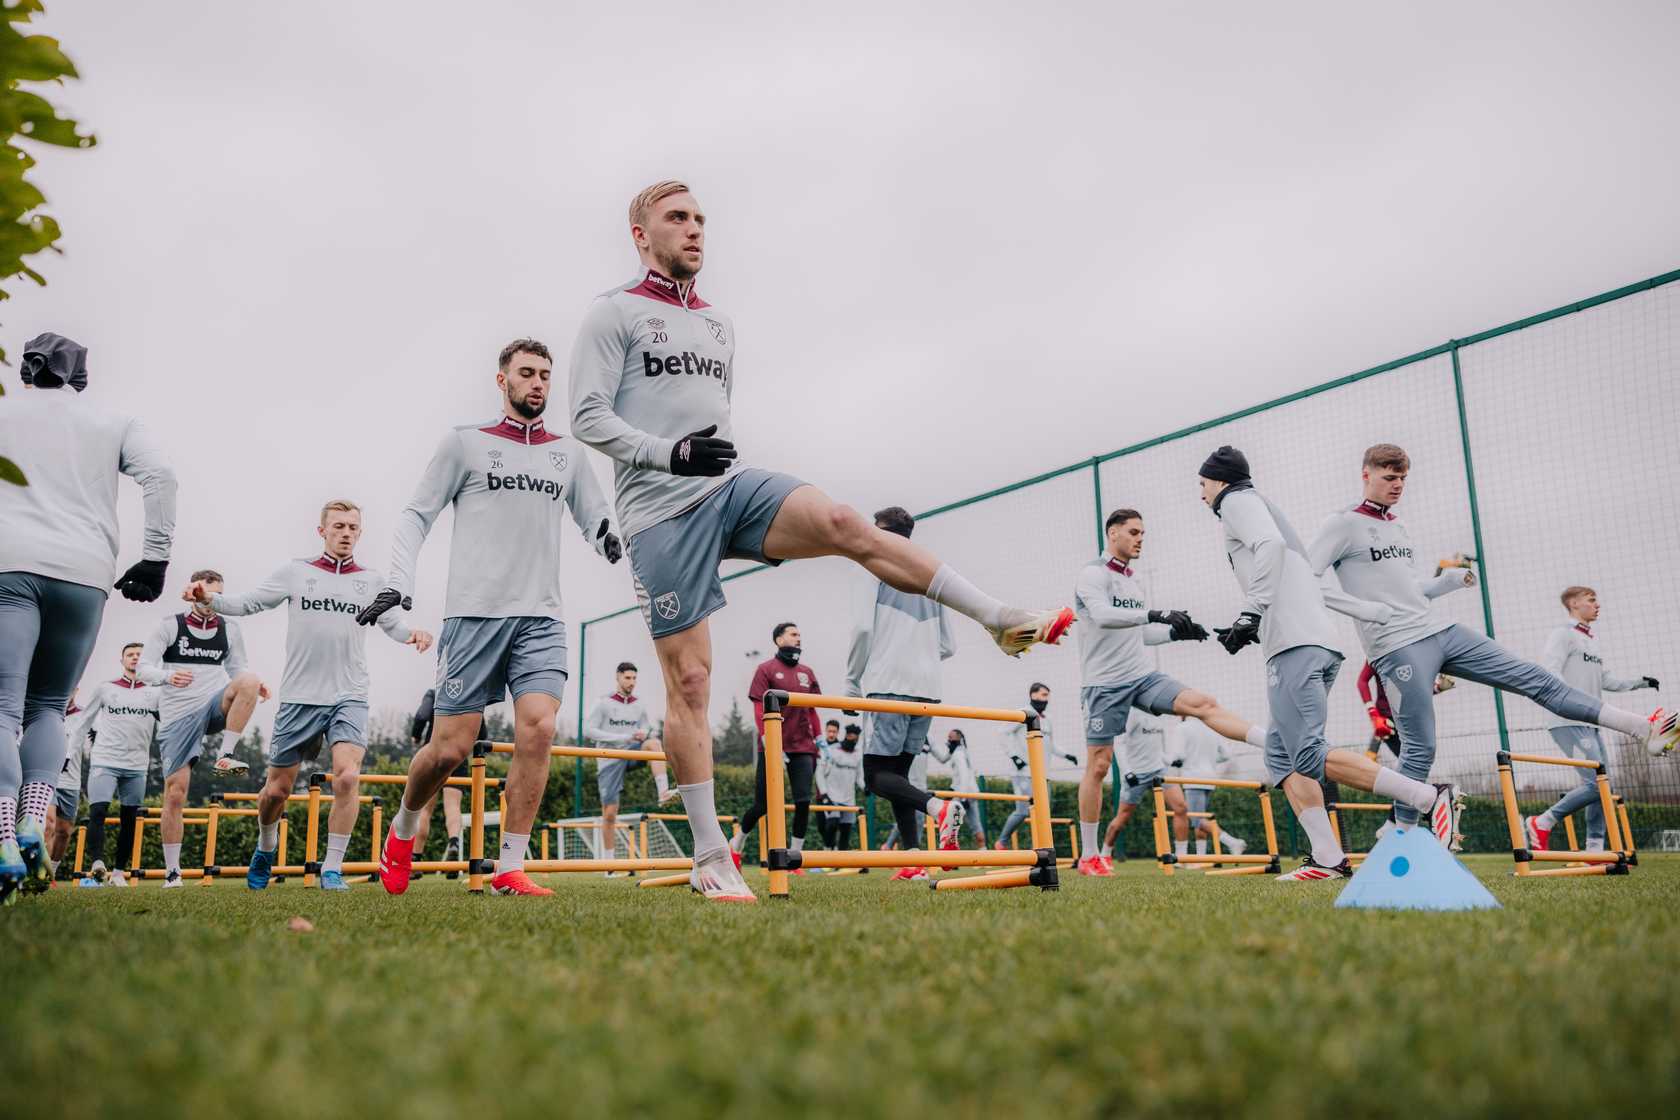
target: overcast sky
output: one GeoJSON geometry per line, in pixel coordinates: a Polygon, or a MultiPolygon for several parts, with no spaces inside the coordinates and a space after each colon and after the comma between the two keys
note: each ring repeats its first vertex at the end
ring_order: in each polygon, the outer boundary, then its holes
{"type": "MultiPolygon", "coordinates": [[[[246,589],[290,556],[311,554],[322,500],[349,495],[367,510],[362,562],[387,567],[391,527],[443,428],[497,414],[493,357],[509,338],[531,333],[564,355],[589,298],[634,273],[624,207],[636,189],[665,176],[689,180],[709,215],[708,263],[699,289],[738,325],[734,429],[746,460],[794,472],[863,507],[933,505],[1679,266],[1676,4],[1113,4],[729,5],[58,3],[40,26],[59,37],[84,77],[55,96],[99,136],[92,152],[44,152],[36,175],[65,231],[62,257],[37,262],[48,288],[15,287],[0,333],[14,361],[26,337],[52,329],[90,346],[91,394],[144,417],[172,453],[183,483],[171,584],[208,565],[246,589]]],[[[570,622],[631,602],[627,572],[572,546],[563,577],[570,622]]],[[[410,706],[431,680],[433,661],[371,635],[374,707],[410,706]]],[[[99,679],[172,602],[142,607],[113,598],[88,680],[99,679]]],[[[441,520],[422,559],[416,622],[439,626],[449,521],[441,520]]],[[[246,624],[255,668],[277,683],[283,659],[283,617],[246,624]]],[[[124,484],[123,564],[138,556],[139,492],[124,484]]]]}

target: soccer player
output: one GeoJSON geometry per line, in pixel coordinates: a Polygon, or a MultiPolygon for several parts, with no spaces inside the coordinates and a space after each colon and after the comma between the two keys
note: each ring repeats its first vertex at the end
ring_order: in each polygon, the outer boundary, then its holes
{"type": "MultiPolygon", "coordinates": [[[[635,691],[639,671],[631,661],[618,663],[616,671],[616,690],[600,699],[588,715],[584,730],[587,743],[596,748],[662,750],[660,741],[652,736],[652,722],[635,691]]],[[[602,813],[599,850],[601,858],[613,858],[615,854],[616,817],[627,770],[642,765],[643,760],[600,759],[596,768],[602,813]]],[[[672,792],[668,790],[665,763],[653,760],[651,766],[659,804],[670,800],[672,792]]],[[[608,870],[606,877],[613,877],[618,873],[608,870]]]]}
{"type": "MultiPolygon", "coordinates": [[[[974,793],[980,790],[978,778],[969,752],[964,733],[959,728],[950,728],[943,750],[937,745],[931,746],[931,753],[936,761],[950,766],[952,773],[952,791],[959,793],[974,793]]],[[[981,801],[974,798],[963,798],[965,820],[979,847],[984,849],[986,842],[981,801]]],[[[946,850],[953,850],[960,845],[954,836],[946,850]]]]}
{"type": "MultiPolygon", "coordinates": [[[[369,683],[365,652],[366,633],[354,619],[372,600],[383,582],[379,572],[359,566],[353,555],[363,530],[360,507],[347,499],[333,499],[322,507],[317,533],[323,544],[319,555],[290,560],[250,593],[230,596],[195,579],[182,598],[230,617],[250,616],[288,603],[286,662],[280,689],[280,703],[270,739],[266,778],[257,803],[258,838],[247,869],[247,888],[260,891],[269,885],[278,849],[279,826],[303,761],[314,761],[328,744],[333,801],[328,814],[326,849],[319,876],[321,890],[346,891],[342,866],[359,810],[359,781],[367,734],[369,683]]],[[[385,635],[424,654],[433,644],[430,632],[411,628],[389,611],[378,620],[385,635]]]]}
{"type": "Polygon", "coordinates": [[[1198,472],[1202,499],[1223,526],[1227,559],[1247,601],[1232,626],[1214,631],[1227,652],[1235,656],[1249,644],[1259,643],[1265,656],[1271,725],[1265,736],[1264,758],[1271,783],[1282,787],[1312,847],[1300,868],[1279,877],[1279,881],[1296,882],[1351,877],[1351,864],[1331,829],[1320,782],[1326,777],[1428,812],[1441,844],[1448,845],[1456,831],[1459,796],[1451,784],[1434,785],[1378,766],[1361,751],[1330,748],[1325,735],[1329,694],[1343,660],[1326,602],[1349,611],[1348,597],[1322,585],[1307,557],[1306,548],[1281,511],[1254,488],[1247,458],[1228,444],[1211,453],[1198,472]]]}
{"type": "Polygon", "coordinates": [[[177,483],[171,466],[139,422],[80,398],[88,377],[85,347],[49,332],[26,343],[21,366],[25,392],[7,396],[0,408],[0,448],[28,480],[24,487],[0,480],[0,903],[27,878],[42,888],[48,886],[44,821],[67,750],[63,721],[72,690],[83,673],[97,638],[108,589],[114,586],[132,601],[151,602],[161,592],[173,537],[177,483]],[[132,476],[143,487],[145,515],[142,558],[116,579],[118,475],[132,476]]]}
{"type": "MultiPolygon", "coordinates": [[[[1568,619],[1548,636],[1540,663],[1542,667],[1588,697],[1599,699],[1604,691],[1620,692],[1660,687],[1656,678],[1646,675],[1625,678],[1612,675],[1598,651],[1598,639],[1592,628],[1602,610],[1595,589],[1579,585],[1566,588],[1560,598],[1568,619]]],[[[1523,818],[1525,834],[1531,849],[1546,850],[1550,833],[1558,821],[1581,809],[1586,809],[1586,850],[1603,850],[1606,831],[1594,770],[1577,769],[1578,785],[1541,814],[1523,818]]],[[[1606,763],[1603,743],[1597,727],[1552,713],[1548,720],[1549,734],[1565,756],[1606,763]]]]}
{"type": "MultiPolygon", "coordinates": [[[[1147,711],[1134,712],[1124,733],[1122,756],[1125,768],[1117,790],[1117,810],[1105,831],[1101,850],[1084,846],[1086,842],[1083,836],[1079,866],[1080,873],[1101,876],[1104,871],[1112,872],[1113,854],[1121,834],[1135,814],[1138,805],[1151,795],[1156,780],[1165,776],[1167,762],[1166,749],[1166,726],[1160,717],[1147,711]]],[[[1180,819],[1186,808],[1184,792],[1176,785],[1166,785],[1163,790],[1166,806],[1175,819],[1180,819]]]]}
{"type": "MultiPolygon", "coordinates": [[[[747,695],[753,705],[757,736],[755,799],[749,811],[742,817],[738,833],[729,842],[735,865],[738,869],[746,840],[768,809],[764,741],[764,695],[771,689],[810,694],[823,692],[813,671],[800,665],[802,653],[801,634],[794,622],[779,622],[772,630],[775,655],[756,666],[747,695]]],[[[821,735],[821,718],[815,709],[790,709],[784,716],[782,740],[786,775],[787,800],[795,806],[789,830],[789,850],[802,850],[809,819],[815,773],[820,755],[817,743],[821,735]]],[[[802,867],[793,873],[804,874],[802,867]]]]}
{"type": "Polygon", "coordinates": [[[381,882],[392,895],[407,890],[421,813],[472,749],[485,708],[512,692],[514,710],[514,750],[503,792],[501,843],[492,890],[501,894],[551,895],[524,872],[530,832],[550,770],[550,749],[567,674],[559,571],[564,512],[569,512],[587,542],[611,564],[623,554],[599,486],[578,444],[545,428],[542,418],[549,396],[552,360],[546,345],[528,337],[508,343],[497,358],[496,383],[503,401],[499,419],[454,427],[440,442],[410,503],[401,514],[393,546],[389,585],[356,618],[364,626],[412,596],[419,551],[439,513],[453,503],[455,515],[438,663],[434,736],[413,758],[400,809],[393,817],[381,857],[381,882]]]}
{"type": "Polygon", "coordinates": [[[96,687],[78,725],[73,730],[73,740],[90,739],[88,789],[89,812],[86,842],[89,864],[83,885],[128,886],[122,867],[130,855],[137,822],[142,809],[151,745],[158,728],[161,689],[146,685],[137,674],[143,648],[142,643],[129,643],[121,650],[121,675],[96,687]],[[106,822],[113,799],[119,803],[119,830],[114,869],[108,877],[104,860],[106,822]]]}
{"type": "MultiPolygon", "coordinates": [[[[861,724],[848,724],[844,730],[844,736],[824,755],[819,763],[816,778],[817,787],[828,805],[853,805],[862,787],[862,758],[860,751],[861,724]]],[[[830,821],[829,831],[823,836],[825,845],[841,851],[848,849],[857,814],[853,812],[819,814],[830,821]]]]}
{"type": "MultiPolygon", "coordinates": [[[[444,785],[441,790],[421,808],[412,851],[418,855],[424,853],[435,805],[441,799],[443,806],[446,842],[443,860],[450,862],[460,861],[463,849],[463,822],[461,806],[465,788],[452,785],[444,785]]],[[[416,752],[431,740],[435,716],[435,689],[427,689],[411,720],[411,742],[416,752]]],[[[450,773],[449,778],[470,778],[469,759],[465,757],[450,773]]],[[[477,727],[472,736],[475,743],[484,737],[482,713],[477,727]]],[[[446,879],[457,879],[459,872],[444,872],[446,879]]],[[[423,873],[411,870],[411,879],[419,878],[423,873]]]]}
{"type": "Polygon", "coordinates": [[[752,896],[734,865],[716,818],[709,721],[711,643],[707,617],[725,604],[717,563],[726,557],[743,557],[768,563],[836,554],[864,566],[894,593],[930,598],[985,625],[1004,652],[1013,656],[1040,642],[1056,643],[1073,620],[1070,611],[1035,612],[1004,606],[909,540],[873,528],[855,512],[792,476],[742,465],[732,440],[730,405],[735,382],[735,327],[730,317],[699,297],[694,282],[704,262],[705,217],[685,184],[667,180],[640,191],[629,207],[629,230],[642,263],[643,274],[599,297],[586,314],[572,354],[570,396],[573,434],[614,459],[619,515],[628,544],[637,593],[667,685],[666,749],[677,771],[697,850],[692,882],[707,899],[745,901],[752,896]]]}
{"type": "MultiPolygon", "coordinates": [[[[1027,728],[1024,722],[1004,725],[1003,748],[1013,768],[1010,776],[1012,793],[1030,798],[1033,793],[1026,741],[1027,728]]],[[[1053,722],[1047,711],[1051,697],[1051,689],[1041,681],[1029,685],[1029,706],[1039,715],[1046,765],[1055,751],[1053,722]]],[[[1014,802],[1014,808],[1004,822],[994,847],[1002,851],[1019,826],[1030,818],[1031,801],[1014,802]]],[[[1071,754],[1061,754],[1070,765],[1079,765],[1079,759],[1071,754]]]]}
{"type": "MultiPolygon", "coordinates": [[[[1522,694],[1566,721],[1606,726],[1644,741],[1653,755],[1672,748],[1680,733],[1676,715],[1659,708],[1647,718],[1606,704],[1543,668],[1514,656],[1491,639],[1435,615],[1431,600],[1456,589],[1474,585],[1473,570],[1453,567],[1427,579],[1414,567],[1414,550],[1407,530],[1392,511],[1402,498],[1411,463],[1403,448],[1385,442],[1366,449],[1362,464],[1363,497],[1358,504],[1329,518],[1310,547],[1310,570],[1315,576],[1333,568],[1345,597],[1338,609],[1354,618],[1367,656],[1380,676],[1393,709],[1402,745],[1399,772],[1413,779],[1426,779],[1437,751],[1432,687],[1439,673],[1522,694]]],[[[1456,833],[1456,819],[1443,829],[1439,804],[1430,826],[1446,845],[1456,833]]],[[[1396,820],[1403,829],[1414,822],[1416,806],[1396,802],[1396,820]]]]}
{"type": "MultiPolygon", "coordinates": [[[[1208,632],[1183,611],[1150,609],[1131,565],[1140,558],[1146,533],[1142,515],[1133,508],[1113,510],[1105,520],[1106,549],[1081,569],[1076,582],[1075,607],[1080,624],[1081,692],[1087,749],[1086,768],[1080,784],[1079,805],[1082,855],[1076,867],[1080,874],[1104,877],[1112,872],[1112,859],[1098,850],[1097,835],[1104,781],[1112,763],[1114,739],[1126,731],[1129,712],[1135,710],[1154,715],[1174,714],[1198,718],[1226,737],[1259,745],[1265,732],[1220,706],[1212,695],[1190,688],[1156,669],[1146,647],[1177,641],[1205,641],[1208,632]]],[[[1125,790],[1119,790],[1122,811],[1129,820],[1125,790]]]]}
{"type": "MultiPolygon", "coordinates": [[[[937,702],[941,689],[941,663],[956,652],[947,609],[929,598],[900,591],[866,572],[857,572],[853,581],[852,624],[844,695],[907,701],[937,702]]],[[[906,850],[922,847],[917,812],[935,815],[939,826],[937,844],[954,843],[966,810],[960,801],[936,799],[910,778],[911,770],[926,746],[932,717],[889,713],[864,713],[863,777],[868,791],[887,799],[893,806],[899,844],[906,850]]],[[[914,517],[896,505],[878,511],[873,519],[879,531],[908,538],[914,530],[914,517]]],[[[924,867],[903,867],[892,877],[896,880],[925,881],[928,876],[924,867]]]]}
{"type": "MultiPolygon", "coordinates": [[[[164,888],[181,887],[180,854],[183,832],[182,816],[193,768],[202,754],[205,736],[220,734],[220,742],[214,768],[218,774],[243,775],[250,767],[232,754],[258,703],[270,697],[269,689],[248,666],[243,636],[237,624],[203,601],[195,600],[191,610],[165,617],[144,644],[137,672],[142,683],[167,686],[158,697],[160,767],[164,780],[160,832],[166,872],[164,888]]],[[[222,591],[223,577],[213,569],[194,570],[189,585],[211,594],[222,591]]]]}
{"type": "MultiPolygon", "coordinates": [[[[1181,718],[1167,722],[1167,748],[1172,776],[1184,778],[1212,777],[1218,775],[1220,767],[1231,759],[1230,741],[1210,730],[1203,722],[1181,718]]],[[[1181,789],[1183,794],[1183,810],[1173,812],[1174,851],[1179,855],[1187,854],[1190,832],[1196,832],[1196,854],[1207,854],[1214,827],[1207,818],[1190,819],[1188,812],[1207,812],[1213,785],[1167,785],[1166,790],[1181,789]]],[[[1233,854],[1240,855],[1246,851],[1246,840],[1221,826],[1219,832],[1224,845],[1233,854]]]]}
{"type": "MultiPolygon", "coordinates": [[[[823,791],[822,775],[831,752],[839,747],[841,740],[840,721],[831,719],[824,724],[824,737],[818,740],[816,744],[819,754],[817,765],[815,804],[831,804],[823,791]]],[[[834,818],[840,814],[818,812],[815,821],[821,839],[826,848],[834,849],[837,824],[834,818]]]]}

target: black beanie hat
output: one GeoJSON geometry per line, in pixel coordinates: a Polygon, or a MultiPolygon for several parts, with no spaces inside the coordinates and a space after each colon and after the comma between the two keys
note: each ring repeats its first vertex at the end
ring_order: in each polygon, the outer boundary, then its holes
{"type": "Polygon", "coordinates": [[[1232,484],[1251,480],[1248,461],[1242,452],[1228,445],[1222,445],[1206,459],[1199,472],[1200,477],[1232,484]]]}

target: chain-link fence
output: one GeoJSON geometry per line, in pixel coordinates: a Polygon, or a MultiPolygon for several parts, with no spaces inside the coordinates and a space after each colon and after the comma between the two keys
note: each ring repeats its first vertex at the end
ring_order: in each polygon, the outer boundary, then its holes
{"type": "MultiPolygon", "coordinates": [[[[1475,556],[1480,586],[1436,601],[1444,617],[1492,634],[1522,657],[1538,658],[1549,632],[1565,623],[1558,593],[1573,583],[1596,587],[1605,609],[1596,631],[1607,662],[1620,676],[1655,676],[1663,688],[1608,699],[1641,712],[1680,704],[1680,671],[1670,638],[1680,627],[1680,535],[1663,455],[1680,431],[1680,272],[1673,272],[926,512],[919,516],[915,538],[1000,599],[1030,605],[1067,604],[1078,568],[1102,549],[1102,517],[1124,505],[1144,513],[1148,541],[1139,567],[1152,605],[1191,610],[1208,625],[1234,617],[1240,603],[1216,522],[1196,497],[1196,469],[1211,448],[1229,442],[1247,452],[1258,484],[1309,537],[1326,516],[1359,500],[1361,452],[1378,441],[1402,444],[1414,462],[1401,512],[1424,565],[1459,552],[1475,556]]],[[[773,568],[738,566],[725,585],[730,606],[713,616],[715,721],[744,694],[754,665],[771,651],[770,630],[780,620],[796,620],[804,636],[806,663],[830,692],[841,689],[849,630],[847,587],[858,571],[840,560],[818,560],[773,568]]],[[[1436,698],[1441,739],[1434,777],[1459,781],[1473,797],[1496,798],[1495,750],[1556,754],[1539,707],[1467,682],[1436,698]]],[[[980,628],[958,620],[958,654],[944,666],[946,700],[1023,706],[1031,682],[1049,684],[1057,748],[1083,757],[1075,643],[1002,659],[980,628]]],[[[1649,759],[1635,742],[1607,731],[1612,782],[1632,807],[1642,845],[1680,836],[1680,758],[1649,759]]],[[[612,666],[626,658],[643,663],[641,692],[654,712],[664,704],[646,625],[633,607],[584,622],[580,636],[579,711],[612,686],[612,666]]],[[[1156,647],[1160,668],[1253,719],[1265,720],[1264,672],[1257,654],[1231,658],[1211,642],[1156,647]]],[[[1347,668],[1332,698],[1331,739],[1338,746],[1364,746],[1371,730],[1353,683],[1363,659],[1350,622],[1342,621],[1347,668]]],[[[1564,768],[1529,766],[1517,770],[1520,797],[1537,806],[1564,792],[1575,776],[1564,768]]],[[[1007,765],[1001,744],[985,729],[969,728],[973,756],[982,774],[1002,775],[1007,765]]],[[[1474,847],[1508,847],[1496,816],[1469,831],[1474,847]]],[[[1073,779],[1078,769],[1063,761],[1053,776],[1073,779]]]]}

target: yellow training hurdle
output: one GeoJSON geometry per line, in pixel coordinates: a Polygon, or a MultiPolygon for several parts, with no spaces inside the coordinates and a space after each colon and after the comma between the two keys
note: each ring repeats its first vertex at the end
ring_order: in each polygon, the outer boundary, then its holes
{"type": "Polygon", "coordinates": [[[1326,804],[1332,831],[1338,845],[1342,846],[1350,862],[1356,866],[1362,863],[1368,853],[1352,851],[1346,847],[1340,823],[1340,814],[1345,811],[1353,812],[1362,811],[1389,813],[1393,807],[1391,802],[1345,802],[1337,801],[1326,804]]]}
{"type": "Polygon", "coordinates": [[[1275,874],[1281,870],[1272,808],[1266,785],[1256,781],[1182,776],[1155,778],[1152,792],[1155,812],[1153,825],[1158,860],[1164,873],[1170,877],[1175,871],[1174,864],[1204,865],[1207,874],[1225,876],[1275,874]],[[1208,786],[1255,791],[1258,797],[1266,845],[1266,853],[1238,855],[1220,851],[1204,854],[1177,855],[1173,851],[1167,822],[1170,815],[1165,803],[1164,786],[1168,784],[1183,786],[1208,786]]]}
{"type": "Polygon", "coordinates": [[[1050,824],[1048,787],[1042,735],[1035,712],[942,704],[769,691],[764,696],[764,739],[767,812],[763,824],[768,830],[769,895],[773,898],[788,898],[791,871],[801,868],[894,868],[936,865],[996,869],[978,876],[937,880],[930,884],[936,891],[1002,888],[1035,885],[1046,891],[1057,889],[1059,882],[1050,824]],[[783,711],[787,708],[833,709],[955,718],[1025,724],[1033,793],[1029,821],[1034,849],[1029,851],[794,851],[787,847],[787,803],[784,786],[782,736],[783,711]]]}
{"type": "MultiPolygon", "coordinates": [[[[1604,763],[1590,760],[1532,755],[1499,751],[1496,756],[1502,798],[1517,877],[1546,876],[1624,875],[1637,863],[1625,807],[1612,793],[1604,763]],[[1564,766],[1595,771],[1595,781],[1606,830],[1606,849],[1602,851],[1566,850],[1534,851],[1528,848],[1516,794],[1513,766],[1515,762],[1564,766]],[[1531,862],[1560,862],[1567,866],[1548,868],[1532,868],[1531,862]]],[[[1572,848],[1576,839],[1571,824],[1566,830],[1572,848]]]]}

